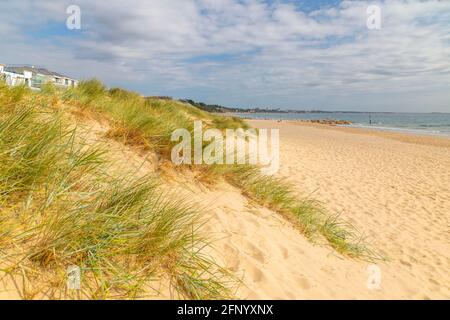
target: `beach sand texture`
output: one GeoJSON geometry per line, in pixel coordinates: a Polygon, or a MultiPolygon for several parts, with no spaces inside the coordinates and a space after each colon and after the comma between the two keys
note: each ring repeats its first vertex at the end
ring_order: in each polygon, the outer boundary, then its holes
{"type": "Polygon", "coordinates": [[[342,218],[353,223],[382,254],[388,257],[390,261],[377,263],[382,272],[381,289],[370,291],[367,287],[369,263],[359,262],[341,258],[328,249],[311,245],[287,225],[269,213],[265,215],[260,212],[252,217],[245,214],[243,208],[230,208],[227,215],[243,224],[238,229],[233,222],[222,229],[235,229],[234,239],[227,242],[236,257],[235,262],[240,267],[248,270],[247,276],[251,277],[249,298],[374,298],[413,299],[450,298],[450,150],[445,139],[426,137],[415,138],[401,135],[323,126],[300,125],[292,122],[280,124],[274,121],[250,121],[251,125],[258,128],[279,128],[281,137],[281,165],[280,174],[293,184],[301,193],[320,200],[330,213],[340,213],[342,218]]]}
{"type": "MultiPolygon", "coordinates": [[[[213,247],[208,251],[218,262],[243,279],[235,295],[240,299],[450,299],[450,237],[449,233],[450,211],[450,150],[448,140],[430,137],[415,138],[408,136],[322,126],[270,121],[250,121],[252,126],[260,128],[280,128],[281,166],[279,174],[291,183],[301,194],[321,201],[331,214],[341,213],[341,218],[354,224],[389,261],[371,263],[343,257],[327,246],[309,242],[304,236],[280,215],[249,200],[237,189],[224,182],[211,186],[196,182],[195,173],[189,170],[164,169],[155,156],[136,151],[120,142],[105,138],[106,127],[97,123],[88,126],[93,132],[92,139],[105,142],[117,170],[133,170],[139,175],[160,172],[166,186],[178,195],[200,204],[205,210],[203,231],[213,238],[213,247]],[[381,270],[380,289],[368,286],[373,270],[373,263],[381,270]]],[[[0,293],[0,298],[20,298],[11,285],[3,284],[12,290],[0,293]]],[[[157,298],[172,298],[167,290],[162,290],[157,298]]]]}
{"type": "MultiPolygon", "coordinates": [[[[179,195],[196,202],[204,209],[206,215],[203,230],[213,241],[213,246],[209,252],[220,263],[242,278],[242,283],[236,293],[239,299],[425,299],[450,298],[450,237],[449,233],[450,205],[450,146],[447,139],[391,134],[323,126],[300,125],[295,123],[278,123],[274,121],[250,121],[252,126],[260,128],[280,128],[281,165],[279,174],[293,184],[301,194],[320,200],[331,214],[341,213],[342,218],[352,222],[382,254],[390,258],[388,262],[375,262],[381,271],[380,290],[369,290],[368,285],[372,263],[352,260],[341,256],[327,246],[313,244],[280,215],[249,200],[237,189],[224,182],[211,186],[196,182],[195,174],[189,170],[175,171],[169,168],[162,176],[166,185],[179,195]]],[[[107,140],[109,148],[116,157],[116,166],[133,167],[143,174],[157,170],[159,165],[148,155],[137,153],[118,142],[107,140]]],[[[97,137],[105,136],[101,131],[97,137]]]]}

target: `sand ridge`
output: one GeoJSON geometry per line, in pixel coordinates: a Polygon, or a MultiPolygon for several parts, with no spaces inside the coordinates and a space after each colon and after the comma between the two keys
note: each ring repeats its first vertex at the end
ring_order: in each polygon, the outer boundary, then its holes
{"type": "MultiPolygon", "coordinates": [[[[450,249],[449,233],[450,203],[450,148],[411,143],[370,134],[303,125],[262,121],[251,121],[252,126],[260,128],[280,128],[281,168],[279,175],[290,181],[302,194],[311,195],[322,202],[331,213],[341,213],[342,217],[356,225],[381,252],[389,257],[390,261],[374,263],[354,260],[340,256],[328,246],[311,243],[295,228],[277,213],[251,202],[237,189],[224,182],[211,186],[200,184],[187,172],[179,171],[161,172],[161,164],[155,155],[144,153],[105,137],[108,128],[93,122],[88,123],[89,139],[106,143],[115,167],[133,171],[139,175],[160,174],[167,187],[177,194],[197,203],[205,209],[203,232],[214,239],[213,246],[208,251],[218,263],[228,268],[243,280],[235,295],[242,299],[450,299],[450,249]],[[379,288],[370,286],[374,268],[381,271],[379,288]]],[[[0,296],[9,298],[18,297],[12,292],[3,292],[0,296]]],[[[171,298],[167,292],[158,298],[171,298]]]]}
{"type": "MultiPolygon", "coordinates": [[[[214,239],[210,254],[221,264],[227,267],[243,280],[236,294],[239,299],[433,299],[450,297],[449,259],[450,177],[450,149],[398,140],[358,131],[350,132],[340,129],[261,121],[252,121],[251,125],[258,128],[280,128],[281,168],[279,175],[289,180],[302,194],[311,195],[322,202],[331,213],[341,213],[343,218],[355,224],[382,253],[389,257],[389,261],[375,263],[381,272],[380,289],[371,288],[369,283],[374,263],[358,261],[342,257],[326,245],[312,244],[281,216],[248,200],[239,190],[224,182],[211,186],[197,183],[193,173],[185,170],[160,173],[168,187],[179,195],[196,202],[205,209],[203,232],[214,239]]],[[[107,139],[110,149],[116,156],[115,165],[134,169],[142,174],[157,171],[161,164],[151,155],[138,152],[117,142],[107,139]]],[[[103,139],[105,128],[97,127],[99,139],[103,139]]]]}
{"type": "MultiPolygon", "coordinates": [[[[205,208],[205,222],[202,230],[215,240],[209,253],[221,264],[227,267],[242,279],[242,284],[236,293],[238,298],[245,299],[433,299],[450,297],[449,259],[450,174],[450,150],[444,146],[431,146],[363,132],[334,128],[262,121],[251,121],[255,128],[281,128],[281,168],[279,175],[289,180],[302,194],[311,195],[322,202],[331,213],[341,213],[343,218],[351,222],[367,235],[367,239],[390,260],[374,264],[381,270],[380,289],[374,289],[369,283],[374,263],[351,260],[341,256],[326,245],[312,244],[281,216],[248,200],[239,190],[223,182],[213,187],[195,182],[194,174],[186,172],[161,173],[168,187],[205,208]]],[[[133,166],[144,173],[157,169],[154,163],[148,167],[149,156],[134,152],[118,143],[108,140],[109,145],[124,166],[133,166]]],[[[423,137],[420,142],[426,141],[434,137],[423,137]]]]}

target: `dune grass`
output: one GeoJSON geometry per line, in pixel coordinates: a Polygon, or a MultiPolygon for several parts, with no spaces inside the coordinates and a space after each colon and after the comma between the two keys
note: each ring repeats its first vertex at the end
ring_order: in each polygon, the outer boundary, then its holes
{"type": "MultiPolygon", "coordinates": [[[[199,299],[230,298],[236,281],[234,277],[205,255],[202,249],[208,245],[208,240],[199,236],[198,227],[201,223],[199,213],[194,204],[161,191],[158,181],[151,177],[136,178],[131,175],[111,175],[107,169],[111,166],[105,158],[103,148],[85,143],[75,128],[67,123],[64,113],[59,107],[63,104],[74,107],[78,115],[86,114],[108,119],[110,126],[108,136],[124,143],[155,152],[163,159],[169,159],[173,143],[170,138],[174,129],[184,128],[192,132],[194,120],[202,120],[206,127],[222,129],[249,128],[243,120],[208,113],[185,103],[154,99],[145,99],[138,94],[117,88],[108,90],[97,80],[82,82],[79,87],[62,92],[49,87],[37,94],[23,87],[8,88],[0,82],[0,239],[1,271],[16,281],[23,298],[139,298],[159,291],[158,282],[167,281],[169,293],[179,298],[199,299]],[[78,295],[66,290],[67,268],[70,264],[79,266],[83,274],[82,289],[78,295]]],[[[370,260],[378,257],[373,251],[369,250],[357,230],[336,216],[331,216],[315,201],[297,196],[290,185],[278,178],[262,175],[258,167],[245,165],[219,166],[191,166],[210,181],[224,179],[241,190],[249,198],[281,214],[310,239],[316,242],[323,238],[335,250],[350,257],[370,260]]]]}
{"type": "MultiPolygon", "coordinates": [[[[81,83],[79,87],[67,93],[67,97],[76,97],[76,101],[85,101],[83,107],[95,110],[110,117],[112,121],[112,128],[109,135],[126,143],[140,146],[158,153],[164,158],[168,159],[174,143],[169,140],[174,129],[184,128],[193,133],[193,120],[202,120],[205,128],[216,128],[220,130],[241,128],[246,129],[250,128],[245,121],[239,118],[216,115],[206,112],[187,104],[171,101],[152,99],[144,99],[137,94],[120,89],[106,90],[96,79],[81,83]]],[[[321,236],[339,253],[355,258],[370,260],[381,258],[373,251],[369,249],[365,243],[362,235],[351,224],[341,221],[338,215],[328,215],[318,202],[310,199],[304,199],[293,192],[292,186],[277,178],[261,174],[259,167],[246,165],[206,166],[198,166],[191,169],[201,171],[201,180],[210,182],[222,178],[239,188],[251,199],[278,212],[297,226],[309,238],[313,240],[321,236]]]]}
{"type": "Polygon", "coordinates": [[[81,108],[106,115],[112,121],[112,128],[109,135],[130,145],[140,145],[164,155],[168,156],[175,143],[171,141],[171,136],[174,130],[181,128],[186,129],[192,133],[194,120],[202,120],[206,126],[228,128],[240,128],[244,122],[237,118],[230,119],[226,117],[213,115],[185,103],[148,98],[144,98],[135,93],[120,89],[107,90],[98,80],[88,80],[80,83],[78,87],[67,91],[63,97],[67,103],[72,103],[81,108]]]}
{"type": "Polygon", "coordinates": [[[292,223],[309,239],[314,242],[320,242],[322,238],[334,249],[343,255],[353,258],[370,261],[383,259],[378,253],[369,247],[360,233],[353,225],[342,221],[338,215],[329,215],[319,202],[309,198],[301,197],[293,191],[293,186],[278,177],[263,175],[258,167],[249,165],[216,165],[212,166],[204,166],[200,179],[206,176],[207,181],[223,178],[231,184],[242,190],[245,195],[259,204],[269,208],[279,213],[292,223]]]}
{"type": "MultiPolygon", "coordinates": [[[[135,178],[132,174],[112,175],[102,147],[86,143],[75,128],[69,124],[62,113],[51,107],[54,95],[32,93],[25,88],[8,88],[0,83],[0,266],[2,277],[14,282],[21,296],[26,299],[41,298],[61,299],[74,298],[98,299],[115,298],[137,298],[160,294],[159,285],[166,282],[168,292],[180,298],[199,299],[229,298],[233,295],[230,289],[234,282],[234,277],[204,254],[203,248],[208,245],[208,240],[199,236],[200,216],[196,206],[185,199],[179,199],[161,190],[158,181],[151,177],[135,178]],[[82,273],[82,284],[80,292],[66,290],[67,268],[72,265],[80,266],[82,273]]],[[[98,85],[92,94],[101,95],[105,94],[98,85]]]]}

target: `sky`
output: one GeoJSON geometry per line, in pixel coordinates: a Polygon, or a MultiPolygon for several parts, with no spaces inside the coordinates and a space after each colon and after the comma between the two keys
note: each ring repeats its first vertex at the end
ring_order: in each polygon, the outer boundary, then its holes
{"type": "Polygon", "coordinates": [[[254,107],[308,110],[315,109],[327,110],[411,112],[450,112],[450,0],[411,1],[407,0],[367,1],[307,0],[281,0],[267,1],[245,0],[157,0],[146,1],[130,0],[25,0],[5,1],[0,2],[0,63],[38,65],[80,79],[96,77],[112,87],[117,86],[137,91],[145,95],[163,95],[234,107],[254,107]],[[67,7],[77,4],[81,13],[81,29],[73,30],[67,29],[67,7]],[[368,28],[367,22],[373,12],[366,12],[371,4],[380,7],[380,29],[368,28]]]}

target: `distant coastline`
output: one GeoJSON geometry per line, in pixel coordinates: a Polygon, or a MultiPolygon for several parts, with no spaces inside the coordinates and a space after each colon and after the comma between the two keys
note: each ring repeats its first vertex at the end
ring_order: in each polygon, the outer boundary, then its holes
{"type": "Polygon", "coordinates": [[[450,114],[446,113],[396,113],[380,112],[376,113],[368,112],[303,112],[281,113],[257,113],[235,112],[231,115],[246,119],[259,120],[296,121],[311,121],[315,122],[320,121],[340,122],[341,121],[350,122],[351,124],[346,126],[356,127],[373,130],[384,131],[394,131],[403,133],[450,136],[450,114]]]}
{"type": "MultiPolygon", "coordinates": [[[[346,114],[350,113],[361,114],[450,114],[450,112],[429,112],[425,113],[413,112],[404,112],[382,111],[360,111],[338,110],[331,111],[327,110],[310,109],[310,110],[303,109],[303,110],[286,109],[276,108],[263,108],[259,107],[249,108],[244,108],[228,107],[216,104],[208,104],[201,102],[197,102],[191,99],[179,99],[180,102],[188,103],[192,105],[205,111],[216,113],[227,113],[250,114],[346,114]]],[[[170,97],[163,97],[166,99],[173,99],[170,97]]]]}
{"type": "Polygon", "coordinates": [[[294,110],[268,109],[255,108],[245,109],[225,107],[220,105],[212,105],[187,99],[178,101],[190,104],[204,111],[221,114],[234,116],[246,119],[261,120],[294,120],[320,122],[338,125],[343,125],[381,131],[394,131],[412,134],[422,134],[431,135],[450,136],[450,113],[439,112],[421,113],[391,112],[346,111],[305,110],[294,110]]]}

